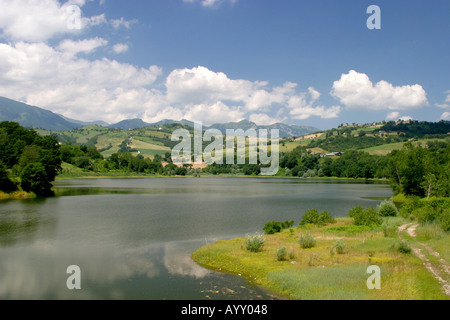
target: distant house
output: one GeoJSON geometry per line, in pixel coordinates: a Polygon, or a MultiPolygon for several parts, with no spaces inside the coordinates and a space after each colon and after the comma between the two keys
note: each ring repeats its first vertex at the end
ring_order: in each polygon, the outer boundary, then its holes
{"type": "Polygon", "coordinates": [[[337,157],[342,155],[344,153],[342,152],[333,152],[325,154],[326,157],[337,157]]]}

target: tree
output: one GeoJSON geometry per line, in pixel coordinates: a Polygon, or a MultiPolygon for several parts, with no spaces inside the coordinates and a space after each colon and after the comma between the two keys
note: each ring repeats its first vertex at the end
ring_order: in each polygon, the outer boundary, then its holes
{"type": "Polygon", "coordinates": [[[51,182],[48,177],[46,171],[44,167],[41,163],[33,163],[26,166],[23,170],[20,177],[21,179],[21,186],[24,191],[29,192],[33,192],[39,196],[46,196],[52,194],[51,187],[52,187],[51,182]]]}

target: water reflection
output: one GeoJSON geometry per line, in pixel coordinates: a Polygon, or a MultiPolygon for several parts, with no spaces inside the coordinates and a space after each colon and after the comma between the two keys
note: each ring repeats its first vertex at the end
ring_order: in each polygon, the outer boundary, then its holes
{"type": "Polygon", "coordinates": [[[312,207],[322,210],[327,209],[335,216],[341,216],[355,205],[373,206],[382,198],[392,194],[388,186],[369,184],[314,183],[289,179],[229,179],[211,178],[205,179],[176,178],[172,179],[110,179],[57,181],[55,198],[20,201],[8,201],[0,203],[0,299],[242,299],[272,299],[271,295],[255,287],[244,279],[211,271],[197,265],[190,257],[192,252],[206,243],[260,231],[267,221],[299,220],[303,212],[312,207]],[[78,265],[81,269],[81,291],[69,291],[66,286],[68,265],[78,265]]]}
{"type": "Polygon", "coordinates": [[[75,246],[65,246],[64,248],[46,241],[36,241],[32,247],[23,247],[12,250],[3,250],[0,262],[0,274],[5,276],[0,277],[0,298],[5,299],[167,299],[229,299],[232,295],[234,299],[270,299],[274,297],[242,280],[237,281],[233,276],[219,274],[200,267],[189,258],[189,253],[197,243],[174,242],[148,246],[117,253],[113,248],[86,248],[82,250],[75,246]],[[70,291],[66,287],[67,267],[73,264],[79,265],[81,272],[81,290],[70,291]],[[178,290],[174,288],[189,288],[186,290],[178,290]]]}

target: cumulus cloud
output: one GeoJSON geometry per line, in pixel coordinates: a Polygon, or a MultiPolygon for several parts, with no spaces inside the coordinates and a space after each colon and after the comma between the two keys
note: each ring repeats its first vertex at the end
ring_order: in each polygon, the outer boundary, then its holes
{"type": "MultiPolygon", "coordinates": [[[[0,37],[7,39],[9,43],[0,43],[0,95],[44,108],[68,117],[84,120],[100,120],[115,122],[128,118],[142,117],[145,121],[152,122],[168,118],[176,120],[187,119],[208,124],[249,119],[259,124],[280,122],[290,118],[305,119],[314,116],[325,118],[338,117],[340,106],[327,107],[318,104],[321,94],[312,87],[301,93],[296,83],[289,82],[271,87],[267,81],[252,81],[244,79],[232,79],[222,72],[216,72],[202,66],[172,70],[166,78],[156,83],[163,70],[155,65],[144,68],[106,58],[100,58],[102,51],[119,54],[129,51],[127,43],[117,43],[111,46],[105,38],[97,37],[75,40],[71,37],[74,33],[78,36],[82,35],[81,31],[68,28],[71,12],[68,8],[72,5],[82,8],[89,0],[70,0],[62,4],[56,0],[20,0],[12,1],[0,0],[0,37]],[[98,54],[94,60],[92,53],[98,54]],[[62,38],[58,43],[57,36],[62,38]]],[[[108,23],[114,29],[131,27],[137,20],[109,19],[103,14],[90,17],[81,17],[81,28],[108,23]]],[[[237,0],[192,0],[189,2],[199,2],[206,7],[215,7],[226,1],[233,3],[237,0]]]]}
{"type": "Polygon", "coordinates": [[[104,39],[96,37],[92,39],[87,39],[76,41],[68,39],[64,40],[58,45],[57,49],[61,52],[63,52],[73,56],[79,53],[83,53],[88,54],[94,52],[97,48],[105,46],[108,44],[108,41],[104,39]]]}
{"type": "MultiPolygon", "coordinates": [[[[312,87],[308,88],[308,92],[297,93],[297,83],[287,82],[281,86],[270,88],[267,81],[252,81],[241,79],[230,79],[225,73],[212,71],[205,67],[200,66],[190,69],[179,69],[172,71],[166,80],[167,98],[170,104],[187,106],[195,109],[208,107],[217,109],[218,105],[222,107],[224,117],[230,120],[239,121],[246,113],[254,121],[260,122],[264,121],[277,122],[289,115],[296,119],[304,120],[312,116],[317,116],[323,118],[334,118],[339,115],[340,107],[336,106],[329,108],[315,104],[320,97],[320,93],[312,87]],[[273,117],[268,114],[284,106],[288,107],[287,114],[273,117]],[[230,110],[224,109],[225,105],[230,110]]],[[[201,112],[190,112],[186,114],[200,116],[201,112]]]]}
{"type": "Polygon", "coordinates": [[[117,54],[123,53],[128,51],[129,47],[127,44],[120,43],[113,45],[113,51],[117,54]]]}
{"type": "Polygon", "coordinates": [[[159,67],[139,68],[132,65],[105,58],[94,60],[90,60],[80,57],[78,53],[88,53],[106,44],[106,40],[96,38],[78,41],[64,40],[54,48],[44,43],[28,43],[20,42],[14,45],[0,44],[0,95],[20,100],[24,97],[27,103],[47,108],[55,112],[78,118],[89,118],[94,115],[107,121],[113,121],[119,118],[133,115],[142,108],[156,108],[154,104],[158,101],[158,92],[149,88],[162,72],[159,67]]]}
{"type": "MultiPolygon", "coordinates": [[[[71,0],[61,5],[57,0],[34,1],[28,0],[0,0],[0,29],[2,29],[2,37],[18,41],[30,41],[34,42],[45,41],[59,35],[80,33],[78,28],[70,28],[68,24],[73,20],[74,14],[68,7],[74,5],[80,7],[84,6],[86,1],[82,0],[71,0]]],[[[93,25],[97,25],[107,22],[104,15],[89,17],[82,17],[80,14],[80,28],[86,28],[93,25]]]]}
{"type": "Polygon", "coordinates": [[[345,105],[348,110],[378,110],[382,109],[399,110],[408,110],[421,107],[428,105],[427,94],[420,84],[400,86],[395,86],[384,80],[380,81],[374,85],[366,74],[352,70],[347,74],[342,74],[340,80],[334,82],[331,95],[339,99],[341,103],[345,105]]]}
{"type": "Polygon", "coordinates": [[[450,112],[445,112],[441,115],[440,120],[443,120],[450,121],[450,112]]]}
{"type": "Polygon", "coordinates": [[[302,93],[289,96],[287,101],[287,105],[290,110],[289,112],[292,118],[299,120],[304,120],[309,118],[312,116],[317,116],[325,119],[334,118],[338,117],[341,110],[341,106],[334,106],[327,108],[322,105],[315,106],[316,102],[320,97],[320,93],[312,87],[309,87],[307,92],[302,93]]]}
{"type": "Polygon", "coordinates": [[[399,119],[400,115],[400,113],[398,112],[392,112],[388,114],[387,113],[386,120],[395,120],[399,119]]]}
{"type": "Polygon", "coordinates": [[[129,29],[131,25],[138,22],[136,19],[132,20],[126,20],[122,17],[118,19],[112,19],[108,20],[104,14],[88,17],[83,15],[82,8],[86,3],[94,0],[69,0],[62,4],[56,0],[34,1],[36,0],[0,0],[0,28],[2,32],[0,36],[9,40],[17,41],[38,42],[46,41],[55,37],[62,36],[79,34],[91,27],[103,24],[107,24],[111,26],[115,29],[124,28],[129,29]],[[74,6],[79,9],[74,11],[74,6]]]}

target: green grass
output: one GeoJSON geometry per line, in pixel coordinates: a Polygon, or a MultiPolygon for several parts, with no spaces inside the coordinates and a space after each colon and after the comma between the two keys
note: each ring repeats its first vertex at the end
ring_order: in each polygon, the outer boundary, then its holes
{"type": "MultiPolygon", "coordinates": [[[[390,153],[394,150],[400,150],[406,142],[400,142],[396,143],[384,144],[383,145],[367,148],[361,150],[367,152],[370,154],[375,155],[386,155],[390,153]]],[[[412,142],[416,145],[420,144],[425,146],[427,142],[432,141],[448,141],[448,139],[422,139],[412,142]]]]}
{"type": "Polygon", "coordinates": [[[311,268],[303,270],[284,270],[268,273],[267,277],[269,282],[282,294],[296,300],[303,300],[307,299],[312,300],[352,300],[357,299],[361,300],[370,298],[369,292],[366,285],[367,276],[366,271],[366,267],[362,265],[348,265],[350,266],[322,268],[311,268]]]}
{"type": "MultiPolygon", "coordinates": [[[[287,230],[271,235],[265,235],[266,240],[262,252],[253,253],[245,249],[245,238],[241,238],[219,241],[200,248],[192,254],[192,258],[201,265],[214,270],[244,276],[256,284],[266,287],[273,292],[289,299],[419,299],[449,299],[440,291],[440,285],[424,267],[421,261],[412,254],[404,254],[395,249],[394,245],[398,239],[396,235],[385,237],[382,229],[372,229],[353,225],[350,218],[340,218],[333,224],[322,227],[310,225],[293,228],[294,232],[287,230]],[[369,265],[378,265],[381,270],[381,290],[369,290],[365,284],[369,276],[366,271],[369,265]],[[299,236],[307,231],[316,239],[316,247],[303,249],[298,242],[299,236]],[[346,243],[345,251],[341,254],[336,254],[331,250],[339,239],[346,243]],[[278,261],[277,252],[280,247],[285,247],[288,254],[288,261],[278,261]]],[[[433,247],[436,249],[449,244],[442,242],[449,239],[443,238],[433,247]]],[[[389,223],[396,224],[403,220],[391,217],[389,223]]]]}

